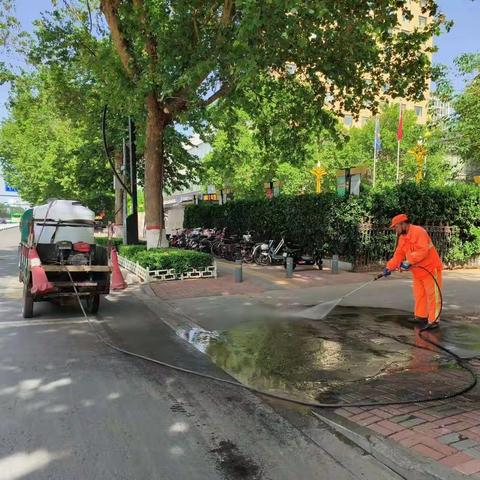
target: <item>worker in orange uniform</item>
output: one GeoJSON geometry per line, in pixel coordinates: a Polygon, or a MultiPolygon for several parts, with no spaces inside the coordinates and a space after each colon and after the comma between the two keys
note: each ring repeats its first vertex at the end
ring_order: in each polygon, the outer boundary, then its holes
{"type": "Polygon", "coordinates": [[[383,275],[388,276],[394,270],[399,269],[403,271],[411,270],[413,275],[413,288],[415,304],[415,311],[413,321],[420,323],[422,328],[431,329],[439,328],[438,317],[441,307],[441,294],[439,290],[442,286],[442,263],[429,235],[424,228],[411,224],[406,214],[399,214],[393,218],[390,226],[397,234],[397,246],[393,258],[388,262],[383,275]]]}

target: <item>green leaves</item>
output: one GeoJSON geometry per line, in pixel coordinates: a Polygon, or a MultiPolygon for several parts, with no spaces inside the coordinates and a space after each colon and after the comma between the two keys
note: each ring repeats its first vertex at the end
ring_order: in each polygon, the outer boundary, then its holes
{"type": "Polygon", "coordinates": [[[143,267],[152,270],[174,269],[177,274],[181,274],[193,269],[204,268],[213,264],[213,259],[211,255],[201,252],[171,248],[146,250],[145,246],[124,246],[120,248],[120,253],[131,260],[137,262],[143,267]]]}
{"type": "Polygon", "coordinates": [[[456,62],[461,72],[473,77],[463,92],[455,97],[453,103],[455,114],[448,123],[449,129],[449,134],[453,151],[458,154],[465,160],[475,164],[477,171],[480,165],[480,142],[478,132],[478,127],[480,120],[480,54],[467,54],[460,57],[456,62]]]}
{"type": "MultiPolygon", "coordinates": [[[[244,193],[256,191],[264,179],[296,177],[291,186],[300,185],[302,176],[312,163],[311,146],[322,129],[333,129],[332,109],[357,113],[367,102],[374,111],[380,104],[384,85],[389,84],[389,95],[410,98],[420,98],[431,73],[429,58],[430,47],[423,48],[444,21],[434,0],[426,1],[423,14],[431,19],[426,26],[407,33],[400,31],[398,8],[410,19],[410,5],[406,1],[310,0],[272,0],[260,2],[253,0],[188,0],[173,2],[169,0],[145,0],[141,2],[104,0],[90,4],[94,9],[90,16],[86,2],[56,2],[37,24],[36,37],[30,50],[30,61],[39,71],[47,69],[55,86],[57,115],[77,132],[77,144],[61,154],[78,158],[74,165],[86,165],[88,150],[95,164],[100,165],[98,111],[107,102],[111,111],[110,132],[111,143],[120,148],[126,116],[133,115],[139,130],[139,154],[144,142],[146,109],[145,100],[148,95],[156,95],[162,122],[157,122],[155,138],[161,138],[166,125],[165,157],[150,160],[157,165],[165,162],[165,177],[159,183],[175,188],[184,184],[195,174],[196,162],[180,149],[181,138],[171,129],[179,122],[197,130],[204,130],[211,119],[210,102],[218,97],[216,108],[227,116],[237,111],[245,112],[247,119],[236,114],[213,125],[225,132],[220,150],[229,153],[228,158],[211,159],[206,171],[215,172],[215,163],[224,165],[222,181],[228,180],[228,169],[232,169],[231,182],[245,177],[244,193]],[[330,106],[324,104],[327,92],[331,97],[330,106]],[[85,140],[90,136],[91,147],[85,140]]],[[[72,192],[72,179],[58,186],[72,192]]],[[[147,204],[159,216],[160,208],[150,200],[147,204]]],[[[154,145],[151,152],[160,152],[160,145],[154,145]]],[[[84,168],[76,168],[77,176],[83,172],[84,168]]]]}
{"type": "Polygon", "coordinates": [[[111,209],[113,200],[112,189],[112,175],[105,163],[103,155],[99,155],[100,143],[92,142],[90,125],[80,118],[65,115],[66,109],[57,100],[59,96],[48,70],[44,70],[39,74],[27,74],[16,78],[10,102],[10,116],[2,124],[0,130],[0,159],[7,181],[18,190],[22,198],[33,204],[41,203],[50,198],[67,198],[78,199],[94,210],[111,209]]]}
{"type": "MultiPolygon", "coordinates": [[[[257,239],[280,239],[283,235],[289,241],[310,248],[317,246],[325,255],[337,253],[349,260],[354,260],[360,251],[365,252],[370,247],[357,229],[362,221],[371,220],[374,227],[386,228],[393,216],[401,212],[407,213],[413,222],[422,225],[448,225],[456,227],[446,257],[449,262],[461,264],[480,254],[480,189],[476,186],[460,184],[444,187],[433,187],[423,184],[407,183],[399,186],[365,194],[359,197],[339,198],[336,194],[326,193],[320,195],[282,196],[272,199],[231,201],[222,206],[214,205],[188,206],[185,213],[184,227],[225,227],[233,233],[255,232],[257,239]]],[[[367,239],[372,244],[372,248],[390,240],[385,238],[367,239]]]]}

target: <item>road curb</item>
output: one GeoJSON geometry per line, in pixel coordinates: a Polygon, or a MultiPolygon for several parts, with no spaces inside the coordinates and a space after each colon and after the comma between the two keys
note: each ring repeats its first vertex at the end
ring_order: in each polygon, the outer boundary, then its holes
{"type": "Polygon", "coordinates": [[[322,422],[326,424],[336,432],[350,440],[372,456],[404,478],[411,480],[461,480],[467,477],[450,469],[438,463],[432,461],[387,438],[381,437],[375,434],[370,430],[332,412],[316,410],[311,413],[322,422]]]}
{"type": "Polygon", "coordinates": [[[18,228],[19,224],[2,224],[4,225],[0,225],[0,231],[6,230],[14,228],[18,228]]]}

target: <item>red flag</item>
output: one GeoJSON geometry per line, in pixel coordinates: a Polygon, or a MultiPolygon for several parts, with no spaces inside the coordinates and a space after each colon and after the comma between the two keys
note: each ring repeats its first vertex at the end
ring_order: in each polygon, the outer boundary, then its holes
{"type": "Polygon", "coordinates": [[[398,127],[397,132],[397,140],[400,142],[402,140],[403,136],[403,112],[401,106],[400,107],[400,111],[398,127]]]}

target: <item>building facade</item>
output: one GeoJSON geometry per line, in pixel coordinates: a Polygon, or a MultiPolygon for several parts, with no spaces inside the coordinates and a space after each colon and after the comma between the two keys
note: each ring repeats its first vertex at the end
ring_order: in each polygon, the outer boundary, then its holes
{"type": "MultiPolygon", "coordinates": [[[[426,5],[426,0],[408,0],[408,7],[412,14],[412,18],[406,18],[399,11],[399,25],[398,29],[407,33],[411,33],[417,28],[425,27],[432,19],[422,12],[422,8],[426,5]]],[[[414,111],[419,124],[426,124],[429,117],[430,89],[430,85],[425,85],[424,98],[422,101],[413,101],[400,98],[392,98],[390,103],[400,104],[403,111],[408,110],[414,111]]],[[[358,127],[364,126],[373,115],[367,107],[361,110],[357,119],[346,111],[343,116],[343,125],[348,128],[353,126],[358,127]]],[[[432,37],[425,47],[433,47],[433,39],[432,37]]],[[[430,62],[432,59],[432,54],[430,53],[430,62]]]]}

